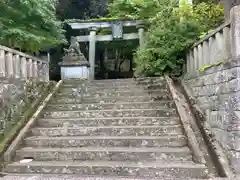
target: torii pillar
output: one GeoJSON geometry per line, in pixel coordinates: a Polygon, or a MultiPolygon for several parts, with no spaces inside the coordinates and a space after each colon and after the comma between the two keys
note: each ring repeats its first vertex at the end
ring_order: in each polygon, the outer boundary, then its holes
{"type": "Polygon", "coordinates": [[[137,25],[139,40],[139,45],[141,49],[144,48],[145,40],[145,25],[142,23],[137,25]]]}
{"type": "Polygon", "coordinates": [[[97,29],[96,27],[93,27],[89,28],[90,33],[89,36],[89,55],[90,71],[90,80],[94,80],[95,78],[95,61],[96,45],[96,33],[97,29]]]}

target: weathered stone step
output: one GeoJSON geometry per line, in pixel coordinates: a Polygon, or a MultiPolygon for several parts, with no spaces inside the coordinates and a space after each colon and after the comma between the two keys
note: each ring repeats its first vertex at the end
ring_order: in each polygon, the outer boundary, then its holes
{"type": "Polygon", "coordinates": [[[87,104],[88,103],[80,104],[70,104],[72,103],[64,104],[49,104],[46,109],[49,110],[91,110],[113,109],[139,109],[162,108],[173,108],[175,107],[175,103],[172,101],[160,101],[160,102],[153,103],[155,102],[136,102],[110,103],[94,103],[96,104],[91,103],[87,104]]]}
{"type": "Polygon", "coordinates": [[[78,98],[67,98],[60,96],[55,97],[52,101],[51,99],[51,103],[74,103],[78,104],[83,103],[106,103],[125,102],[143,102],[143,101],[147,102],[151,101],[154,102],[163,101],[172,100],[172,96],[168,94],[163,94],[165,95],[149,96],[129,96],[111,97],[84,97],[82,101],[80,97],[78,98]]]}
{"type": "Polygon", "coordinates": [[[68,123],[69,127],[73,127],[78,128],[76,127],[91,126],[127,126],[125,125],[134,126],[146,126],[150,125],[154,126],[163,125],[177,125],[181,123],[178,117],[173,118],[165,117],[114,117],[105,117],[103,118],[75,118],[55,119],[50,119],[46,118],[37,120],[38,125],[42,127],[63,127],[64,123],[68,123]]]}
{"type": "MultiPolygon", "coordinates": [[[[148,96],[148,95],[152,96],[161,95],[166,93],[170,94],[169,90],[167,89],[160,89],[156,90],[141,90],[134,91],[136,90],[128,91],[117,91],[113,90],[103,91],[90,91],[88,89],[86,93],[84,93],[85,98],[86,97],[110,97],[115,96],[119,97],[124,96],[141,96],[145,95],[148,96]]],[[[67,98],[68,97],[81,97],[81,90],[75,89],[67,90],[61,91],[56,94],[56,96],[63,96],[67,98]]]]}
{"type": "Polygon", "coordinates": [[[169,126],[118,126],[108,126],[88,127],[84,127],[70,128],[66,127],[60,128],[33,128],[30,133],[34,136],[49,136],[53,137],[64,136],[135,136],[156,136],[167,135],[169,134],[174,135],[183,134],[183,130],[181,126],[182,125],[173,125],[169,126]]]}
{"type": "MultiPolygon", "coordinates": [[[[138,79],[134,78],[129,78],[113,79],[109,79],[93,80],[88,82],[95,83],[108,83],[117,82],[115,83],[122,82],[124,83],[129,82],[136,82],[136,80],[139,81],[143,82],[148,81],[146,82],[154,81],[152,82],[161,81],[165,80],[165,78],[161,76],[162,77],[150,77],[136,78],[138,79]]],[[[64,80],[64,83],[74,83],[78,81],[78,82],[82,82],[82,80],[74,79],[67,79],[69,80],[64,80]]]]}
{"type": "Polygon", "coordinates": [[[183,147],[187,145],[187,140],[185,136],[183,135],[170,135],[166,136],[113,136],[75,136],[53,137],[45,137],[47,136],[41,137],[29,137],[25,139],[25,143],[27,146],[36,147],[57,147],[61,148],[66,147],[183,147]]]}
{"type": "MultiPolygon", "coordinates": [[[[100,95],[96,94],[97,95],[93,95],[86,93],[83,96],[84,100],[93,99],[117,99],[115,100],[122,99],[131,98],[144,97],[150,99],[153,97],[164,97],[166,96],[171,97],[171,95],[170,93],[166,91],[167,92],[158,92],[150,93],[134,94],[128,93],[130,94],[123,94],[117,95],[118,94],[107,95],[103,95],[105,94],[100,95]]],[[[80,99],[82,98],[81,94],[76,94],[74,95],[70,93],[68,94],[63,95],[61,94],[56,94],[55,98],[60,99],[72,99],[70,98],[76,99],[80,99]]]]}
{"type": "Polygon", "coordinates": [[[15,173],[31,173],[54,174],[67,174],[90,175],[125,176],[132,176],[159,177],[165,178],[174,177],[182,177],[201,178],[205,178],[207,175],[206,167],[203,165],[195,164],[190,161],[186,162],[168,161],[142,162],[114,161],[55,161],[57,162],[49,161],[33,161],[26,164],[22,164],[18,162],[13,163],[8,165],[5,171],[15,173]]]}
{"type": "MultiPolygon", "coordinates": [[[[85,83],[93,85],[108,85],[123,84],[123,85],[127,84],[140,83],[144,84],[145,82],[145,84],[161,82],[166,82],[165,78],[160,77],[158,78],[147,78],[140,80],[140,79],[137,81],[133,79],[116,79],[102,80],[86,81],[84,83],[85,83]]],[[[75,80],[64,80],[64,84],[71,84],[69,85],[74,84],[80,84],[84,82],[83,81],[75,80]]]]}
{"type": "Polygon", "coordinates": [[[86,88],[86,86],[89,91],[102,91],[100,90],[110,91],[114,90],[121,91],[139,90],[139,89],[144,90],[152,90],[163,89],[167,89],[168,87],[167,83],[163,82],[165,83],[146,84],[140,84],[132,83],[128,84],[110,85],[102,84],[104,85],[93,85],[85,84],[84,86],[80,86],[82,85],[76,83],[74,84],[62,84],[60,91],[66,91],[74,89],[78,89],[82,87],[86,88]]]}
{"type": "MultiPolygon", "coordinates": [[[[100,175],[96,176],[86,176],[70,175],[60,174],[62,175],[47,174],[41,175],[43,174],[26,174],[12,173],[8,173],[8,175],[2,178],[4,179],[1,179],[0,177],[0,180],[42,180],[146,180],[146,177],[139,177],[119,176],[104,176],[100,175]]],[[[163,177],[147,177],[147,180],[163,180],[162,178],[163,177]]],[[[216,178],[211,178],[211,180],[232,180],[234,179],[224,178],[220,178],[214,177],[216,178]]],[[[185,180],[203,180],[205,179],[193,178],[185,178],[185,180]]],[[[183,180],[183,178],[179,177],[175,177],[174,176],[174,180],[183,180]]],[[[173,178],[171,177],[166,177],[164,180],[172,180],[173,178]]],[[[240,180],[240,178],[237,178],[233,180],[240,180]]],[[[210,178],[206,179],[204,180],[210,180],[208,179],[210,178]]]]}
{"type": "Polygon", "coordinates": [[[110,161],[153,161],[157,160],[188,161],[192,160],[192,156],[190,151],[188,147],[180,148],[132,148],[108,147],[98,148],[94,147],[84,148],[40,148],[26,147],[16,151],[17,156],[16,160],[20,160],[29,157],[33,158],[36,161],[48,161],[55,160],[53,161],[78,160],[84,161],[89,160],[94,160],[99,161],[97,160],[110,161]]]}
{"type": "MultiPolygon", "coordinates": [[[[154,97],[164,97],[166,96],[171,97],[171,94],[168,92],[160,92],[158,93],[150,94],[146,93],[138,94],[140,95],[123,94],[119,95],[115,94],[109,95],[96,95],[84,94],[83,97],[84,102],[86,100],[104,99],[102,100],[107,99],[120,100],[128,98],[130,98],[145,97],[145,99],[149,98],[147,99],[151,100],[153,96],[154,97]]],[[[72,99],[81,100],[82,98],[81,94],[73,95],[69,94],[67,95],[56,94],[54,99],[61,99],[59,100],[66,99],[72,99]]],[[[171,99],[170,97],[169,99],[171,99]]]]}
{"type": "Polygon", "coordinates": [[[176,110],[174,109],[134,109],[126,110],[128,109],[125,109],[121,110],[92,110],[72,111],[48,111],[44,113],[44,117],[59,118],[79,117],[91,118],[94,117],[143,117],[168,117],[177,116],[176,110]]]}

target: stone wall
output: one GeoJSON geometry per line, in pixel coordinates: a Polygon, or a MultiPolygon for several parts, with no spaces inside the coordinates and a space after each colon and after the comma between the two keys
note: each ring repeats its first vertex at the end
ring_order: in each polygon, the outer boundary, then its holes
{"type": "Polygon", "coordinates": [[[210,68],[205,71],[198,74],[198,76],[188,76],[185,81],[187,85],[192,92],[192,95],[196,98],[198,103],[200,107],[205,113],[206,118],[210,126],[218,141],[227,154],[231,165],[240,174],[239,166],[240,168],[240,57],[239,59],[231,60],[221,65],[210,68]]]}

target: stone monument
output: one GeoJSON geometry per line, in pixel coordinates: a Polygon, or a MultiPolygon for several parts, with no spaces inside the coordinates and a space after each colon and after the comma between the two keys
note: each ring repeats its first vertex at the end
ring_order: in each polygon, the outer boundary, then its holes
{"type": "Polygon", "coordinates": [[[68,49],[64,49],[65,53],[65,54],[62,59],[63,61],[59,63],[59,64],[61,68],[61,79],[80,79],[78,78],[88,79],[89,77],[89,69],[90,65],[83,54],[80,49],[80,46],[76,38],[77,37],[71,37],[71,43],[68,49]]]}

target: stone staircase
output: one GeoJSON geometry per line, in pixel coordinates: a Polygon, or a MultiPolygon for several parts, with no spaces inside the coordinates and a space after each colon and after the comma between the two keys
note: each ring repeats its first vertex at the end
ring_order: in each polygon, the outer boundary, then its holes
{"type": "Polygon", "coordinates": [[[75,174],[83,176],[103,176],[150,177],[159,177],[160,179],[177,178],[206,178],[208,175],[207,167],[203,164],[193,162],[193,155],[191,150],[188,146],[188,140],[185,134],[180,120],[166,82],[164,78],[160,78],[143,81],[139,84],[132,79],[95,81],[89,84],[82,103],[81,95],[76,92],[80,82],[76,81],[67,81],[62,84],[59,91],[45,109],[41,116],[38,120],[36,126],[30,130],[21,148],[17,150],[14,162],[6,165],[5,172],[9,174],[75,174]],[[23,158],[33,158],[33,161],[26,163],[19,163],[23,158]]]}

